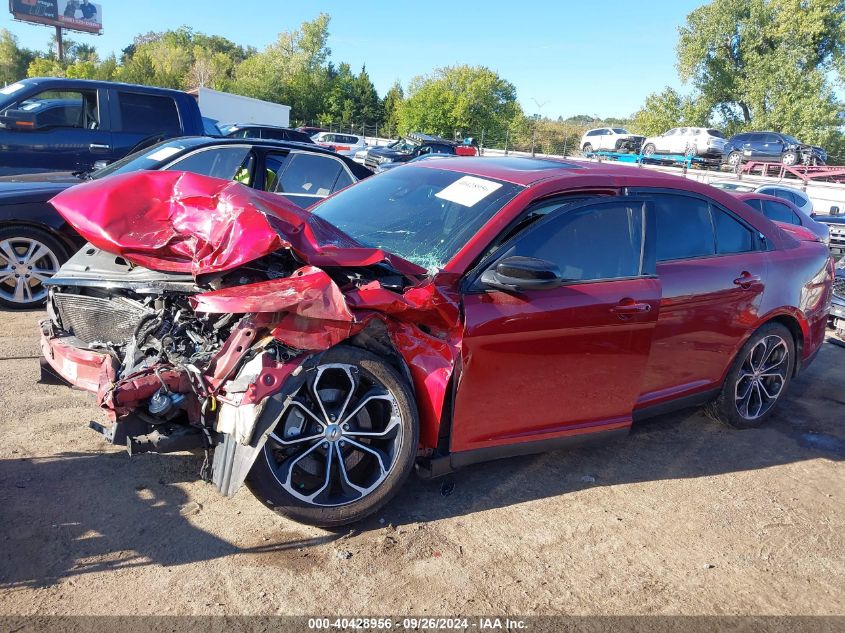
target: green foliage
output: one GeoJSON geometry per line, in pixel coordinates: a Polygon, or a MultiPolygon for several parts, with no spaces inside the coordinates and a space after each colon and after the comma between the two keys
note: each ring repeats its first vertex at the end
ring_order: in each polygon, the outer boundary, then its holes
{"type": "Polygon", "coordinates": [[[648,96],[643,107],[634,114],[630,126],[630,131],[647,136],[655,136],[663,133],[669,129],[681,125],[706,127],[710,125],[709,118],[709,113],[700,100],[687,96],[683,96],[668,86],[662,93],[654,93],[648,96]]]}
{"type": "Polygon", "coordinates": [[[383,114],[382,127],[388,135],[394,133],[399,129],[400,121],[399,117],[405,98],[404,91],[398,79],[388,91],[382,101],[381,108],[383,114]]]}
{"type": "Polygon", "coordinates": [[[331,88],[330,73],[328,62],[331,50],[327,47],[329,16],[323,13],[312,21],[303,23],[298,30],[280,32],[277,41],[262,51],[250,56],[237,66],[232,89],[237,93],[261,99],[290,105],[295,117],[305,120],[314,119],[322,113],[327,96],[331,88]]]}
{"type": "MultiPolygon", "coordinates": [[[[845,3],[839,0],[714,0],[689,14],[685,25],[681,27],[678,45],[678,67],[681,79],[692,83],[697,108],[709,115],[715,115],[729,134],[742,130],[769,129],[790,133],[810,143],[836,143],[841,134],[843,104],[838,100],[832,84],[845,82],[845,3]]],[[[647,104],[644,111],[654,112],[647,104]]]]}
{"type": "Polygon", "coordinates": [[[411,83],[408,97],[399,112],[399,130],[404,133],[415,131],[440,134],[446,136],[473,134],[480,135],[482,130],[493,136],[503,136],[520,109],[516,99],[516,90],[513,85],[488,68],[481,66],[474,67],[464,65],[437,69],[431,75],[416,77],[411,83]]]}
{"type": "Polygon", "coordinates": [[[0,85],[5,85],[11,83],[20,79],[26,75],[27,69],[35,57],[35,53],[29,50],[25,49],[19,47],[17,38],[7,29],[0,29],[0,85]]]}

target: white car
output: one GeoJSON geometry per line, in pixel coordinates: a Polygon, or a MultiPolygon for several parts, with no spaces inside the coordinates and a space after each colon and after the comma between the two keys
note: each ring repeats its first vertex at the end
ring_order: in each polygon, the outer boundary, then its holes
{"type": "Polygon", "coordinates": [[[350,134],[331,132],[321,132],[311,137],[314,142],[319,145],[332,148],[339,154],[349,156],[355,156],[356,152],[366,149],[367,145],[363,136],[350,134]]]}
{"type": "Polygon", "coordinates": [[[740,193],[753,192],[777,197],[792,203],[796,206],[805,214],[809,217],[814,217],[815,215],[812,202],[806,193],[796,188],[782,185],[772,185],[766,184],[757,186],[733,181],[721,181],[709,183],[710,185],[724,190],[740,193]]]}
{"type": "Polygon", "coordinates": [[[630,133],[625,128],[612,128],[608,127],[588,130],[582,137],[580,146],[583,153],[587,154],[597,151],[639,151],[641,143],[644,137],[630,133]]]}
{"type": "Polygon", "coordinates": [[[717,129],[696,127],[678,127],[669,130],[661,135],[647,138],[643,141],[642,150],[643,155],[648,156],[656,154],[669,154],[718,158],[722,155],[726,142],[724,135],[717,129]]]}

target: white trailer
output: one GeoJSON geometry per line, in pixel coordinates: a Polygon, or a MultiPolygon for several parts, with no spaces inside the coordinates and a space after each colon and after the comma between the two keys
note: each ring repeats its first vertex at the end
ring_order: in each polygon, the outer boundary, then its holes
{"type": "Polygon", "coordinates": [[[291,106],[269,102],[249,97],[222,92],[206,88],[199,88],[197,92],[198,102],[202,116],[215,120],[222,124],[243,124],[248,123],[270,125],[282,127],[289,127],[291,106]]]}

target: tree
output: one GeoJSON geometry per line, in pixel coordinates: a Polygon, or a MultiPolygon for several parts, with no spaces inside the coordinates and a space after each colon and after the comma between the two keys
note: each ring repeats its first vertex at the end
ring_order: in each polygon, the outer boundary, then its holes
{"type": "Polygon", "coordinates": [[[291,105],[293,116],[301,120],[310,120],[322,113],[325,108],[325,100],[330,87],[330,81],[328,61],[331,52],[327,45],[330,17],[322,12],[315,20],[303,22],[298,30],[281,32],[276,41],[264,50],[245,59],[236,69],[233,90],[244,95],[284,104],[291,105]]]}
{"type": "Polygon", "coordinates": [[[29,50],[19,47],[17,38],[7,29],[0,29],[0,85],[5,85],[16,81],[26,76],[28,67],[35,58],[35,53],[29,50]]]}
{"type": "Polygon", "coordinates": [[[479,136],[483,133],[497,137],[503,137],[513,118],[520,109],[516,101],[516,90],[513,85],[488,68],[482,66],[472,67],[464,65],[436,69],[432,75],[417,77],[413,80],[409,89],[409,96],[400,111],[400,128],[402,132],[420,131],[451,136],[455,134],[479,136]]]}
{"type": "Polygon", "coordinates": [[[809,141],[826,135],[842,121],[838,114],[842,109],[830,84],[832,79],[841,83],[845,77],[845,4],[840,0],[714,0],[689,14],[680,32],[678,47],[678,67],[682,80],[691,82],[705,108],[718,114],[730,130],[752,127],[767,127],[796,134],[803,133],[809,141]]]}
{"type": "Polygon", "coordinates": [[[702,100],[691,96],[682,96],[670,86],[660,93],[653,93],[648,96],[643,107],[634,114],[631,123],[632,131],[647,136],[660,135],[671,128],[683,125],[704,127],[709,126],[708,111],[702,100]]]}
{"type": "Polygon", "coordinates": [[[395,133],[398,129],[400,121],[399,120],[401,109],[404,103],[404,91],[399,81],[397,79],[385,95],[381,104],[381,108],[383,115],[381,124],[388,135],[395,133]]]}

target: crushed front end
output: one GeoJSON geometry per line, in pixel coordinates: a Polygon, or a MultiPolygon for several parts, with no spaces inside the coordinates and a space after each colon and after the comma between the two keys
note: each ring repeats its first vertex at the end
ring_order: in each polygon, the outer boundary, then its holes
{"type": "MultiPolygon", "coordinates": [[[[230,496],[240,488],[268,437],[307,384],[313,389],[323,354],[342,343],[377,354],[412,384],[421,426],[418,450],[424,453],[437,445],[439,418],[458,351],[456,302],[419,267],[376,250],[359,247],[324,226],[314,226],[308,214],[275,197],[230,183],[188,174],[141,173],[69,190],[53,203],[90,243],[70,259],[50,282],[47,320],[40,322],[43,380],[60,379],[94,394],[109,424],[91,423],[112,443],[126,445],[130,453],[206,450],[203,476],[212,480],[221,492],[230,496]]],[[[378,440],[363,429],[362,451],[378,440]]]]}

